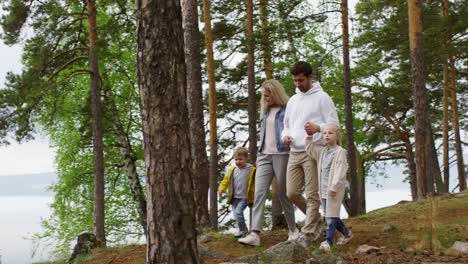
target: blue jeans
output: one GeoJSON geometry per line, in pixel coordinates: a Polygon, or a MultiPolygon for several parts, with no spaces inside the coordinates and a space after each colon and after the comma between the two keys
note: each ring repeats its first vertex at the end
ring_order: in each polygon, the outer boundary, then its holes
{"type": "MultiPolygon", "coordinates": [[[[326,235],[326,241],[331,245],[333,244],[333,240],[336,229],[337,230],[345,236],[349,236],[349,230],[344,223],[339,217],[326,217],[327,224],[326,235]]],[[[322,203],[324,214],[325,216],[326,214],[326,207],[327,201],[326,199],[322,199],[322,203]]]]}
{"type": "Polygon", "coordinates": [[[246,225],[244,215],[244,211],[247,206],[247,199],[245,198],[234,198],[233,197],[232,202],[233,213],[237,223],[240,231],[248,231],[248,229],[246,225]]]}

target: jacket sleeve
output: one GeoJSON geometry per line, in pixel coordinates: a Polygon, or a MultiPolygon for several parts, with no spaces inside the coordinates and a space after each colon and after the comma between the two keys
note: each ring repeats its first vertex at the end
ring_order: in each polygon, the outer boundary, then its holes
{"type": "Polygon", "coordinates": [[[229,187],[230,175],[231,173],[232,175],[232,168],[229,168],[226,174],[220,184],[218,188],[218,191],[224,191],[229,187]]]}
{"type": "Polygon", "coordinates": [[[346,154],[346,150],[344,150],[337,153],[337,154],[335,166],[334,171],[332,177],[331,185],[328,190],[334,191],[336,192],[339,188],[345,185],[348,168],[348,164],[346,154]]]}
{"type": "Polygon", "coordinates": [[[255,197],[255,183],[256,169],[257,168],[253,167],[253,170],[251,182],[251,188],[249,190],[248,197],[252,197],[253,198],[251,202],[248,203],[249,206],[252,206],[253,204],[253,202],[255,198],[254,195],[255,197]]]}
{"type": "Polygon", "coordinates": [[[290,134],[289,121],[290,115],[290,111],[291,105],[288,103],[286,107],[284,116],[283,125],[283,130],[281,134],[281,139],[282,141],[285,136],[289,136],[290,134]]]}
{"type": "Polygon", "coordinates": [[[322,118],[326,121],[324,122],[326,123],[320,124],[320,131],[323,131],[324,127],[327,123],[333,123],[339,126],[339,120],[337,115],[336,108],[330,96],[328,95],[327,95],[323,97],[321,101],[321,105],[320,109],[322,118]]]}

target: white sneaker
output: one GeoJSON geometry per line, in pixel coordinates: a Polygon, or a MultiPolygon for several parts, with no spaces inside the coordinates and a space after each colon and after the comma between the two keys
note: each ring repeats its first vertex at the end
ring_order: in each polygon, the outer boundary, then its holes
{"type": "Polygon", "coordinates": [[[235,233],[234,232],[234,237],[236,238],[240,238],[245,236],[247,233],[247,231],[243,231],[239,230],[235,233]]]}
{"type": "Polygon", "coordinates": [[[288,234],[288,241],[290,241],[297,240],[299,236],[300,232],[297,228],[293,231],[289,231],[288,234]]]}
{"type": "Polygon", "coordinates": [[[353,234],[351,230],[349,230],[349,232],[348,236],[341,235],[338,240],[336,244],[339,245],[343,245],[347,243],[353,238],[353,234]]]}
{"type": "Polygon", "coordinates": [[[331,251],[331,247],[329,243],[325,240],[326,241],[323,241],[320,245],[319,249],[325,251],[325,252],[329,252],[331,251]]]}
{"type": "Polygon", "coordinates": [[[256,246],[260,246],[260,238],[258,234],[254,232],[250,232],[248,235],[242,238],[238,239],[238,242],[242,244],[256,246]]]}

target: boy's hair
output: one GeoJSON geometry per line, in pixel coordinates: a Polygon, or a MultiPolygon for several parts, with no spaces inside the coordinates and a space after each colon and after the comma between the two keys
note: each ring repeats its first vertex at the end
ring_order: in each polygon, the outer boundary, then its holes
{"type": "Polygon", "coordinates": [[[337,124],[333,123],[327,123],[326,122],[325,127],[330,127],[334,128],[337,135],[337,145],[340,145],[341,137],[341,132],[340,128],[337,124]]]}
{"type": "Polygon", "coordinates": [[[292,65],[290,72],[292,75],[296,75],[303,74],[307,77],[311,76],[313,72],[312,69],[312,65],[307,62],[303,61],[299,61],[292,65]]]}
{"type": "Polygon", "coordinates": [[[233,157],[238,156],[243,156],[247,158],[249,157],[249,152],[247,148],[243,147],[239,147],[234,150],[233,157]]]}
{"type": "MultiPolygon", "coordinates": [[[[268,79],[270,80],[266,80],[262,85],[262,88],[269,91],[271,96],[271,97],[276,104],[282,106],[286,106],[287,103],[289,98],[285,91],[284,87],[283,87],[279,81],[272,79],[268,79]]],[[[261,102],[261,110],[264,112],[268,110],[268,106],[265,101],[264,94],[262,91],[261,99],[260,104],[261,102]]]]}

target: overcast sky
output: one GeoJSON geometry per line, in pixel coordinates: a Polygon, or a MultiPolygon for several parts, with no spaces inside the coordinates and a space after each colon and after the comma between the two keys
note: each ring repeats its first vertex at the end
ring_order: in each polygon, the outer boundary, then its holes
{"type": "MultiPolygon", "coordinates": [[[[47,139],[41,136],[39,136],[36,140],[26,143],[21,144],[21,145],[14,143],[8,146],[0,146],[0,160],[1,164],[0,169],[0,176],[11,175],[40,173],[47,172],[55,172],[53,163],[54,161],[54,153],[53,149],[49,148],[49,144],[47,139]]],[[[5,45],[0,40],[0,56],[1,60],[0,65],[0,88],[4,87],[6,73],[10,71],[19,72],[21,68],[21,47],[19,46],[10,47],[5,45]]]]}

